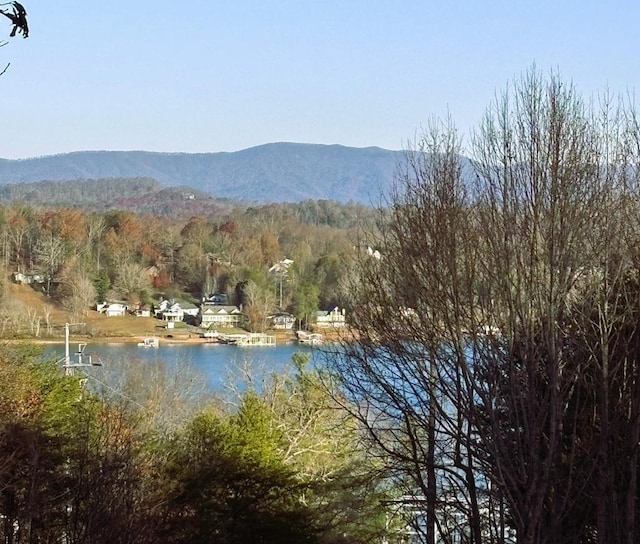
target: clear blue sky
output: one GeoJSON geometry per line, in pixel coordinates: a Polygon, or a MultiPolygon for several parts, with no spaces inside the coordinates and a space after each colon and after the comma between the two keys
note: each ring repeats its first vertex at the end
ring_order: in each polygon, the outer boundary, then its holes
{"type": "MultiPolygon", "coordinates": [[[[81,150],[133,150],[199,152],[233,151],[277,141],[337,144],[402,149],[431,118],[451,115],[463,134],[476,125],[496,92],[535,64],[543,73],[555,68],[588,99],[607,89],[617,94],[640,91],[640,3],[614,1],[370,0],[198,0],[178,2],[138,0],[119,2],[76,0],[22,0],[29,14],[31,37],[11,39],[9,45],[0,49],[0,62],[12,64],[0,81],[1,111],[0,158],[22,158],[81,150]]],[[[0,32],[8,37],[10,24],[2,20],[0,32]]]]}

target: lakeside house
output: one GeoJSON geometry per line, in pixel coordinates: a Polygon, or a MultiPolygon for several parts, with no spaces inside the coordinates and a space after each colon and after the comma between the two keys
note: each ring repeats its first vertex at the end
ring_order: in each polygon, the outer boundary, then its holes
{"type": "Polygon", "coordinates": [[[278,313],[268,316],[268,318],[271,328],[281,330],[293,330],[296,319],[293,315],[287,312],[278,312],[278,313]]]}
{"type": "Polygon", "coordinates": [[[108,317],[118,317],[125,316],[129,307],[123,302],[104,302],[96,304],[96,310],[99,312],[104,314],[108,317]]]}
{"type": "Polygon", "coordinates": [[[137,317],[151,317],[151,310],[149,305],[147,304],[139,304],[135,309],[133,313],[137,317]]]}
{"type": "Polygon", "coordinates": [[[157,306],[154,311],[155,316],[160,319],[167,322],[177,322],[184,321],[186,315],[187,316],[196,317],[199,312],[199,308],[193,304],[185,301],[169,300],[163,299],[157,306]]]}
{"type": "Polygon", "coordinates": [[[223,293],[215,293],[202,297],[202,303],[204,304],[225,306],[229,305],[228,300],[228,295],[223,293]]]}
{"type": "Polygon", "coordinates": [[[243,314],[239,307],[231,305],[224,305],[203,303],[200,308],[200,326],[207,329],[214,328],[235,328],[241,325],[243,318],[243,314]]]}
{"type": "Polygon", "coordinates": [[[318,311],[316,315],[316,326],[320,328],[340,328],[346,326],[346,316],[345,309],[340,310],[339,307],[336,307],[330,311],[318,311]]]}

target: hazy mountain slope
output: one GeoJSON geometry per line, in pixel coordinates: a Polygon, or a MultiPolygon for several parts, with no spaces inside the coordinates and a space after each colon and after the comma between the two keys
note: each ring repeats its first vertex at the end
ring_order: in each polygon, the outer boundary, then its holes
{"type": "Polygon", "coordinates": [[[152,178],[168,186],[189,186],[218,197],[277,202],[295,202],[307,199],[327,199],[345,202],[351,201],[369,204],[378,203],[381,190],[389,186],[397,163],[401,158],[401,152],[384,150],[379,148],[353,148],[336,145],[274,143],[231,153],[206,153],[202,154],[100,151],[77,152],[29,159],[13,160],[0,159],[0,184],[47,180],[56,181],[60,180],[141,177],[152,178]]]}
{"type": "Polygon", "coordinates": [[[240,201],[212,197],[207,193],[183,186],[166,187],[152,178],[104,178],[83,180],[48,181],[0,184],[0,204],[6,205],[17,201],[32,206],[72,207],[101,212],[109,210],[130,210],[142,214],[165,215],[176,217],[206,216],[215,213],[221,214],[244,205],[240,201]]]}

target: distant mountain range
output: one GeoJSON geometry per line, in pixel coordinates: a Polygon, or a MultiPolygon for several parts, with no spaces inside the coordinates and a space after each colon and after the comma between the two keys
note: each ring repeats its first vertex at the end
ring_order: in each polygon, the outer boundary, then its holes
{"type": "Polygon", "coordinates": [[[377,147],[355,148],[336,145],[273,143],[229,153],[164,153],[137,151],[84,151],[34,158],[14,160],[0,159],[0,184],[23,183],[45,181],[94,180],[110,178],[150,178],[170,187],[190,187],[216,197],[265,202],[297,202],[309,199],[321,199],[377,205],[382,192],[390,186],[396,166],[402,158],[402,152],[386,150],[377,147]]]}

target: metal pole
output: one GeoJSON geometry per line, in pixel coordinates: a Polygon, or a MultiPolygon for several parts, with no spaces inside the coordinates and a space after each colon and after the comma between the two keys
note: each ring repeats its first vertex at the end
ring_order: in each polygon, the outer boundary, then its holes
{"type": "Polygon", "coordinates": [[[70,326],[75,325],[84,325],[84,323],[65,323],[65,356],[64,361],[65,375],[69,376],[73,375],[73,367],[79,365],[71,365],[69,342],[70,342],[70,326]]]}
{"type": "Polygon", "coordinates": [[[69,323],[65,323],[65,365],[64,363],[65,369],[65,375],[68,376],[72,374],[70,363],[69,340],[69,323]]]}

